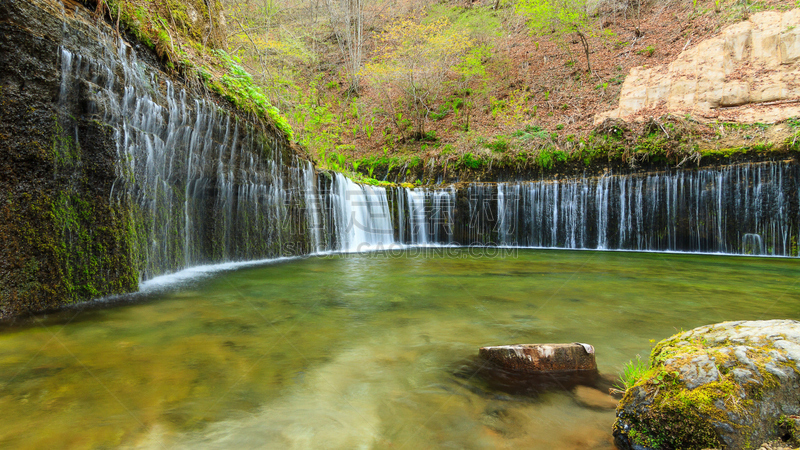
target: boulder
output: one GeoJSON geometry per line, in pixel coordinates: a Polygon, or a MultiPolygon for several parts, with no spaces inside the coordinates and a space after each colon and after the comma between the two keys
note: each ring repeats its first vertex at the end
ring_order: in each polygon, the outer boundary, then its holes
{"type": "Polygon", "coordinates": [[[800,322],[791,320],[728,322],[700,327],[671,337],[658,343],[651,353],[649,370],[626,392],[617,410],[617,419],[612,429],[619,449],[690,449],[723,448],[733,449],[756,448],[763,443],[787,437],[786,426],[800,411],[800,322]]]}
{"type": "Polygon", "coordinates": [[[486,347],[480,348],[479,353],[480,357],[506,370],[521,373],[535,373],[559,371],[597,371],[594,349],[591,345],[578,343],[569,344],[523,344],[486,347]]]}
{"type": "Polygon", "coordinates": [[[525,344],[485,347],[481,348],[477,359],[464,366],[466,378],[471,379],[473,375],[483,383],[483,387],[493,391],[500,391],[517,395],[534,395],[551,390],[570,390],[579,385],[596,387],[603,382],[597,371],[593,347],[587,344],[573,343],[571,344],[525,344]]]}
{"type": "Polygon", "coordinates": [[[645,119],[656,109],[679,115],[690,114],[699,119],[739,122],[776,122],[800,115],[800,26],[800,7],[785,12],[765,11],[751,15],[747,20],[728,26],[717,35],[682,51],[675,60],[666,65],[636,67],[631,69],[622,86],[618,108],[595,115],[594,123],[598,125],[608,118],[631,120],[645,119]]]}

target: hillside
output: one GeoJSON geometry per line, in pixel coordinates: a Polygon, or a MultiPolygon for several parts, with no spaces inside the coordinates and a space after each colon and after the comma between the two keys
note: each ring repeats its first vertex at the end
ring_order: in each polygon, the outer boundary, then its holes
{"type": "Polygon", "coordinates": [[[626,2],[602,1],[586,5],[581,32],[586,37],[591,73],[587,69],[586,51],[578,34],[549,23],[534,30],[524,14],[524,2],[330,2],[315,9],[314,3],[225,3],[229,27],[229,49],[268,91],[271,100],[287,115],[300,140],[321,167],[361,172],[366,177],[421,183],[432,182],[459,171],[462,178],[475,178],[499,167],[507,172],[551,170],[555,164],[610,159],[634,166],[655,160],[676,163],[698,160],[711,151],[728,155],[756,145],[778,144],[772,150],[787,150],[784,141],[793,134],[772,135],[765,126],[722,125],[723,133],[688,116],[664,117],[652,110],[659,127],[668,122],[676,130],[671,136],[647,139],[655,123],[633,123],[619,127],[594,125],[596,114],[617,108],[621,87],[631,68],[672,63],[679,54],[720,33],[723,28],[764,10],[789,10],[795,3],[788,1],[743,2],[739,1],[704,2],[672,1],[626,2]],[[364,44],[354,48],[360,31],[364,44]],[[606,143],[609,134],[621,139],[606,143]],[[360,16],[352,12],[359,6],[364,10],[360,16]],[[357,71],[353,68],[355,59],[362,61],[357,71]]]}
{"type": "MultiPolygon", "coordinates": [[[[321,168],[345,172],[364,183],[397,182],[424,184],[449,181],[509,179],[619,167],[628,170],[660,164],[680,165],[796,152],[800,122],[788,115],[777,120],[768,114],[706,116],[672,112],[656,103],[623,121],[601,119],[620,114],[620,93],[630,73],[649,74],[652,68],[664,67],[724,32],[724,28],[764,11],[786,11],[796,6],[790,0],[738,1],[626,1],[608,0],[567,2],[569,15],[560,17],[542,0],[451,2],[404,0],[333,0],[323,3],[306,0],[197,2],[180,6],[153,0],[109,0],[100,4],[108,20],[155,50],[165,66],[199,88],[211,90],[268,125],[279,129],[321,168]],[[771,126],[788,118],[787,125],[771,126]]],[[[646,81],[637,79],[627,90],[644,90],[646,81]]]]}

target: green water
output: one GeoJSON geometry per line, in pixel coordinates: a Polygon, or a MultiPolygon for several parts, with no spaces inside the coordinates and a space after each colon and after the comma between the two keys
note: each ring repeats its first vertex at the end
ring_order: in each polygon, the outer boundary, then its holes
{"type": "Polygon", "coordinates": [[[800,319],[800,273],[797,260],[688,255],[520,250],[506,252],[450,249],[450,255],[371,254],[318,257],[223,272],[161,293],[135,296],[127,303],[81,311],[73,309],[0,328],[0,448],[410,448],[611,448],[610,430],[615,412],[582,407],[571,392],[550,392],[534,399],[480,394],[452,374],[483,345],[585,341],[595,346],[600,372],[615,374],[635,354],[646,355],[655,342],[678,331],[725,320],[786,318],[800,319]]]}

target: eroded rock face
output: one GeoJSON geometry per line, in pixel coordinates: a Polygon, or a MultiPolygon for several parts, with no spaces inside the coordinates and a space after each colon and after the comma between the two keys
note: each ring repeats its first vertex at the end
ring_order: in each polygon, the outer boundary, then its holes
{"type": "Polygon", "coordinates": [[[619,109],[596,115],[594,123],[598,124],[607,118],[635,119],[638,113],[649,110],[682,114],[688,113],[698,117],[738,122],[774,122],[800,115],[800,49],[800,8],[785,12],[769,11],[752,15],[748,20],[725,28],[718,37],[708,39],[681,53],[677,59],[668,65],[632,68],[625,81],[620,96],[619,109]]]}
{"type": "Polygon", "coordinates": [[[676,335],[657,344],[650,357],[651,368],[625,395],[618,408],[614,432],[616,443],[622,449],[701,448],[752,448],[781,436],[779,423],[800,412],[800,322],[789,320],[727,322],[701,327],[676,335]]]}

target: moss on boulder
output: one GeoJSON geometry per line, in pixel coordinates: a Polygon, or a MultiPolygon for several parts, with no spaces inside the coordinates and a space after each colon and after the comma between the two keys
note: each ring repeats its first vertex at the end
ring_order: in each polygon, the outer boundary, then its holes
{"type": "Polygon", "coordinates": [[[785,418],[800,413],[800,322],[789,320],[727,322],[701,327],[675,335],[658,343],[650,355],[650,368],[626,393],[618,408],[613,431],[617,445],[623,449],[689,449],[722,448],[738,449],[757,448],[761,443],[785,436],[785,418]]]}

